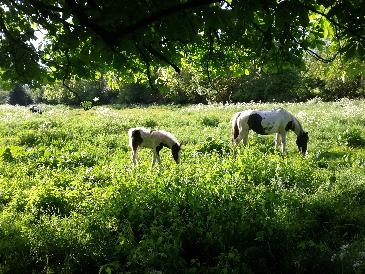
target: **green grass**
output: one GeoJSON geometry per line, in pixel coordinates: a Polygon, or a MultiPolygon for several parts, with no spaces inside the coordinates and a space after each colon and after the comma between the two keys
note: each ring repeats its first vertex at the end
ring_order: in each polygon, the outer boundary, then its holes
{"type": "Polygon", "coordinates": [[[60,106],[45,106],[43,115],[30,113],[25,107],[0,106],[0,273],[77,273],[81,272],[94,273],[126,272],[137,273],[206,273],[279,273],[363,273],[365,268],[365,100],[343,100],[331,103],[312,100],[306,103],[174,106],[159,106],[124,108],[98,107],[87,111],[60,106]],[[295,133],[289,133],[287,146],[288,154],[284,156],[273,149],[274,136],[259,136],[250,132],[249,146],[231,150],[230,120],[233,113],[250,108],[270,109],[274,107],[284,107],[296,116],[310,136],[309,153],[306,159],[300,156],[295,145],[295,133]],[[166,149],[161,152],[162,164],[151,169],[152,153],[148,150],[140,150],[140,166],[132,168],[127,137],[128,128],[137,126],[153,127],[170,131],[184,144],[181,164],[177,166],[166,149]]]}

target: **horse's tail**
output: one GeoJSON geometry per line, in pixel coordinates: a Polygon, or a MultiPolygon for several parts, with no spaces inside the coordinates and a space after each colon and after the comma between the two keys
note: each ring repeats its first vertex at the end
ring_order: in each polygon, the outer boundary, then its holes
{"type": "Polygon", "coordinates": [[[232,141],[233,143],[236,138],[237,138],[239,134],[239,130],[237,120],[241,113],[240,112],[233,114],[232,123],[232,141]]]}

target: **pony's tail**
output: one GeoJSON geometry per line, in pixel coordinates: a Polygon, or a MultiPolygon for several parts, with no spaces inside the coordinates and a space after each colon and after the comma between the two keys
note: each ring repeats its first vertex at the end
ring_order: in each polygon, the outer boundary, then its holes
{"type": "Polygon", "coordinates": [[[241,113],[239,112],[237,113],[235,113],[232,119],[232,141],[234,144],[234,140],[238,137],[239,133],[239,129],[238,127],[237,120],[241,113]]]}

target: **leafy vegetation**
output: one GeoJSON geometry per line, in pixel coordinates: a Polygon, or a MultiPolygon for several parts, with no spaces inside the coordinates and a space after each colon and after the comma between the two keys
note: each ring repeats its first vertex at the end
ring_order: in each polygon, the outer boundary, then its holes
{"type": "MultiPolygon", "coordinates": [[[[67,88],[59,84],[48,85],[41,88],[28,88],[23,93],[22,97],[15,99],[14,92],[5,93],[2,99],[0,94],[0,103],[26,104],[22,98],[27,95],[28,102],[52,104],[62,104],[74,106],[81,106],[87,109],[96,105],[114,104],[129,105],[133,104],[170,103],[184,104],[188,103],[229,102],[271,102],[276,101],[297,102],[310,100],[316,98],[326,101],[331,101],[343,98],[365,98],[365,79],[361,72],[354,74],[343,74],[337,70],[327,71],[328,67],[321,63],[312,61],[307,62],[308,66],[305,71],[291,70],[279,73],[259,73],[238,77],[220,77],[212,78],[212,83],[209,83],[203,73],[187,68],[179,75],[170,70],[161,69],[156,84],[159,90],[154,90],[150,87],[140,84],[122,84],[114,89],[110,89],[98,81],[86,80],[72,82],[72,90],[76,93],[74,94],[67,88]],[[316,70],[311,69],[316,66],[316,70]]],[[[363,67],[358,62],[358,68],[363,67]]],[[[329,65],[333,69],[335,64],[329,65]]]]}
{"type": "Polygon", "coordinates": [[[27,107],[4,105],[0,106],[0,273],[109,273],[113,272],[146,273],[208,273],[324,273],[363,273],[365,269],[365,221],[364,208],[365,166],[364,101],[343,99],[326,103],[321,100],[364,97],[364,1],[349,0],[339,1],[196,0],[150,1],[4,0],[0,7],[0,86],[12,91],[8,94],[1,91],[0,101],[24,106],[31,102],[26,84],[35,102],[42,103],[43,114],[30,112],[27,107]],[[233,149],[230,145],[230,117],[236,111],[248,108],[272,108],[280,104],[226,104],[185,106],[175,105],[121,107],[126,103],[189,103],[271,101],[304,101],[308,103],[280,103],[295,114],[310,133],[309,155],[305,159],[297,154],[294,138],[289,138],[289,153],[284,156],[273,149],[273,137],[252,135],[248,146],[233,149]],[[164,149],[160,166],[151,169],[150,151],[141,151],[141,165],[131,167],[126,130],[137,125],[165,129],[174,133],[184,144],[182,164],[176,166],[164,149]],[[322,63],[312,62],[308,54],[322,63]]]}
{"type": "Polygon", "coordinates": [[[179,1],[87,1],[61,0],[15,1],[5,0],[0,7],[0,51],[3,57],[0,61],[0,75],[4,85],[8,79],[12,84],[17,81],[34,85],[38,83],[46,84],[55,80],[66,82],[71,79],[106,79],[111,83],[120,77],[132,82],[147,81],[153,85],[155,71],[162,65],[168,65],[179,73],[186,63],[206,72],[209,77],[230,73],[234,76],[247,74],[260,70],[267,72],[280,72],[286,68],[300,67],[303,63],[303,53],[307,53],[322,61],[330,61],[340,54],[347,60],[363,60],[364,52],[364,2],[357,0],[346,0],[338,2],[310,0],[268,1],[209,0],[179,1]]]}
{"type": "Polygon", "coordinates": [[[209,105],[179,106],[174,105],[125,108],[95,106],[88,111],[61,106],[43,106],[43,115],[32,113],[25,107],[0,105],[0,273],[48,272],[75,272],[100,273],[121,272],[147,273],[160,271],[164,273],[179,272],[201,273],[208,272],[321,273],[362,273],[365,268],[364,246],[365,232],[365,161],[364,100],[342,100],[335,102],[310,101],[306,103],[209,105]],[[230,118],[235,111],[250,108],[270,108],[279,106],[287,108],[299,119],[310,135],[309,154],[306,158],[300,156],[295,146],[294,133],[288,135],[288,155],[283,156],[273,148],[274,137],[250,134],[249,146],[232,150],[230,143],[230,118]],[[181,166],[173,163],[169,151],[161,150],[162,165],[151,168],[151,152],[141,149],[139,167],[132,167],[126,129],[137,125],[154,127],[172,131],[184,144],[181,166]]]}

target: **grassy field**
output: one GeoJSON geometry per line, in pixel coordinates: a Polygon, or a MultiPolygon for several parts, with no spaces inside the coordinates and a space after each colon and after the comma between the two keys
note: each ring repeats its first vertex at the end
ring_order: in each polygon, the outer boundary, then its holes
{"type": "Polygon", "coordinates": [[[335,102],[323,102],[314,100],[306,103],[172,106],[160,106],[117,108],[100,106],[87,111],[60,106],[45,106],[43,115],[31,113],[28,108],[0,105],[0,273],[219,273],[363,273],[365,269],[365,100],[343,100],[335,102]],[[309,134],[308,157],[299,156],[295,143],[295,133],[288,133],[288,154],[284,156],[273,149],[274,136],[260,136],[250,133],[249,145],[233,152],[230,145],[230,119],[234,112],[251,108],[270,109],[276,107],[284,107],[295,115],[309,134]],[[143,126],[168,130],[184,143],[181,165],[176,166],[166,148],[161,152],[162,164],[151,169],[152,153],[148,150],[140,150],[140,165],[132,168],[127,137],[128,127],[143,126]]]}

